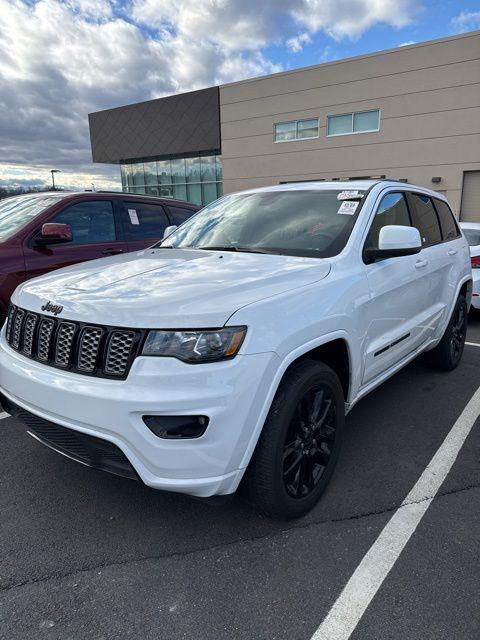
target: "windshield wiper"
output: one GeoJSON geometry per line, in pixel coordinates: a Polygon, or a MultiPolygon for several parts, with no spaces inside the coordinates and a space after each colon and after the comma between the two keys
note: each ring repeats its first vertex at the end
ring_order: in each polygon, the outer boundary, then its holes
{"type": "Polygon", "coordinates": [[[203,250],[216,250],[220,251],[243,252],[251,253],[268,254],[278,254],[279,252],[274,250],[257,248],[246,247],[233,245],[229,246],[205,246],[198,246],[193,248],[203,250]]]}

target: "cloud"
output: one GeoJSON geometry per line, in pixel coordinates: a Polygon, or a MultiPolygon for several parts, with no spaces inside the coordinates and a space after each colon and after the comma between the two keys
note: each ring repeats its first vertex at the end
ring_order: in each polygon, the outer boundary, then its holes
{"type": "Polygon", "coordinates": [[[89,182],[91,172],[107,181],[118,180],[118,167],[92,165],[87,118],[89,112],[244,78],[280,71],[282,66],[268,57],[268,46],[285,44],[293,51],[300,50],[320,30],[335,39],[356,38],[378,22],[401,28],[412,21],[419,4],[414,0],[247,0],[72,0],[0,0],[0,163],[21,166],[34,166],[39,172],[55,168],[89,182]]]}
{"type": "Polygon", "coordinates": [[[420,3],[415,0],[304,0],[292,8],[292,15],[312,33],[322,30],[336,40],[341,40],[347,38],[354,40],[359,38],[363,33],[378,23],[382,23],[397,28],[405,27],[411,23],[421,8],[420,3]]]}
{"type": "MultiPolygon", "coordinates": [[[[83,170],[81,166],[76,170],[67,170],[56,174],[55,179],[56,185],[66,190],[82,190],[86,188],[91,189],[93,183],[95,190],[121,190],[121,185],[116,166],[111,177],[96,169],[101,165],[90,166],[87,164],[83,170]]],[[[0,186],[14,188],[43,188],[52,186],[50,167],[38,165],[0,164],[0,186]]]]}
{"type": "Polygon", "coordinates": [[[480,29],[480,12],[470,12],[462,11],[458,16],[454,17],[451,21],[451,23],[454,28],[456,32],[465,32],[473,30],[480,29]]]}
{"type": "Polygon", "coordinates": [[[292,52],[296,53],[302,51],[304,45],[308,44],[312,42],[311,36],[307,33],[302,33],[287,40],[286,42],[287,46],[292,52]]]}
{"type": "Polygon", "coordinates": [[[403,42],[398,45],[398,47],[403,47],[411,45],[416,44],[416,41],[412,40],[404,42],[403,42]]]}

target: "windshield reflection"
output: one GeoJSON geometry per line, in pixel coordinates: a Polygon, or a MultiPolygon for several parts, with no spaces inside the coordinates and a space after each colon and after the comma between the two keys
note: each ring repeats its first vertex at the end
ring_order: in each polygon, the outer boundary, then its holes
{"type": "Polygon", "coordinates": [[[18,230],[25,225],[34,217],[59,200],[65,197],[65,194],[39,196],[36,194],[11,197],[0,201],[0,240],[4,240],[12,235],[18,230]]]}
{"type": "Polygon", "coordinates": [[[358,194],[355,202],[350,202],[348,207],[338,197],[342,190],[303,190],[270,191],[239,194],[224,197],[203,209],[157,246],[238,251],[256,251],[260,253],[276,253],[301,256],[330,257],[340,252],[346,244],[358,214],[363,193],[358,194]]]}

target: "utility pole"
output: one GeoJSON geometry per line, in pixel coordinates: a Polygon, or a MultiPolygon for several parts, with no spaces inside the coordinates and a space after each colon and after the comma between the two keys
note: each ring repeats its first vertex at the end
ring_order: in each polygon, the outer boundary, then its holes
{"type": "Polygon", "coordinates": [[[54,192],[56,189],[55,185],[55,181],[54,174],[57,173],[62,172],[59,170],[52,169],[51,171],[52,179],[52,184],[54,192]]]}

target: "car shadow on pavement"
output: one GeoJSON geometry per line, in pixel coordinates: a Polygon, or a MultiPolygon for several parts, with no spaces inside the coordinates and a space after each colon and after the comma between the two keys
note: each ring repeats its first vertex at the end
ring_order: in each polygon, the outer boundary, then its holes
{"type": "Polygon", "coordinates": [[[238,496],[218,507],[185,496],[151,490],[140,483],[91,470],[65,459],[33,441],[12,417],[0,422],[2,437],[2,463],[0,468],[2,528],[0,543],[1,570],[0,586],[7,586],[44,577],[141,559],[176,555],[276,534],[292,527],[307,527],[313,523],[355,519],[368,514],[385,512],[398,506],[420,475],[478,385],[479,348],[467,348],[461,367],[449,374],[433,372],[419,359],[372,393],[355,407],[347,418],[343,450],[333,480],[317,507],[303,520],[288,522],[271,520],[255,512],[238,496]]]}

